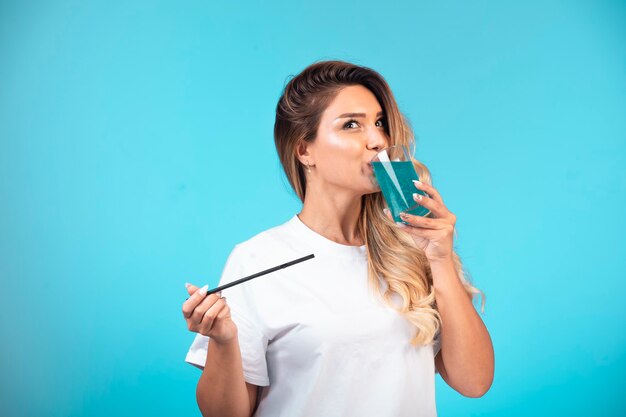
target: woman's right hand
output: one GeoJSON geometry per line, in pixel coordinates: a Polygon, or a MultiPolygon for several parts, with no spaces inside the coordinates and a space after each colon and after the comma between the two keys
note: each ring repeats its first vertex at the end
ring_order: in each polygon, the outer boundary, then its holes
{"type": "Polygon", "coordinates": [[[222,298],[218,292],[207,296],[207,286],[200,288],[193,285],[189,284],[187,290],[190,296],[183,304],[182,309],[189,330],[209,337],[219,343],[225,343],[234,339],[237,334],[237,328],[235,324],[231,319],[230,308],[226,303],[226,297],[222,298]]]}

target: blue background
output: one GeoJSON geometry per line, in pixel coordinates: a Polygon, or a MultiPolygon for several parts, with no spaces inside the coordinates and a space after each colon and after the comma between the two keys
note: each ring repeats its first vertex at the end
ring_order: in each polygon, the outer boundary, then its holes
{"type": "Polygon", "coordinates": [[[457,215],[457,249],[474,282],[487,296],[485,319],[496,349],[496,377],[491,389],[482,399],[463,398],[437,376],[437,402],[440,416],[625,415],[626,358],[626,258],[624,254],[626,170],[626,4],[614,1],[351,2],[163,2],[5,1],[0,4],[0,321],[2,334],[0,412],[4,416],[198,415],[194,390],[200,371],[183,361],[194,335],[188,332],[180,311],[186,296],[184,282],[216,285],[227,256],[234,244],[291,218],[301,207],[282,174],[272,139],[275,106],[285,82],[313,61],[338,58],[374,68],[387,79],[418,137],[416,156],[429,167],[448,208],[457,215]]]}

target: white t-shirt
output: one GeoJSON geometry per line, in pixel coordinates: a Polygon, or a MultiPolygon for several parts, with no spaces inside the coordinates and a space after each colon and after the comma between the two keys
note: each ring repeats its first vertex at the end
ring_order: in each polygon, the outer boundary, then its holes
{"type": "MultiPolygon", "coordinates": [[[[394,310],[375,299],[368,286],[366,246],[348,246],[331,241],[311,229],[295,215],[289,221],[260,233],[234,247],[227,260],[219,285],[241,278],[313,253],[315,257],[224,290],[233,320],[237,324],[245,381],[263,387],[259,394],[260,403],[254,417],[329,417],[338,416],[381,417],[436,416],[434,355],[438,352],[438,340],[432,345],[412,347],[409,342],[416,332],[414,326],[394,310]]],[[[197,334],[186,356],[185,361],[202,369],[206,361],[208,337],[197,334]]]]}

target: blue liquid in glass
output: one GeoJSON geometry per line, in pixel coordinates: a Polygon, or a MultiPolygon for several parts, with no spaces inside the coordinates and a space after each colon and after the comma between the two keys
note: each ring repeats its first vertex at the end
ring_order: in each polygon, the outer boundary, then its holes
{"type": "Polygon", "coordinates": [[[411,161],[401,161],[383,162],[377,161],[372,163],[373,170],[377,181],[395,221],[405,223],[399,216],[402,211],[412,215],[425,216],[431,211],[418,204],[413,198],[413,193],[425,195],[423,191],[416,188],[412,180],[419,180],[418,176],[411,161]]]}

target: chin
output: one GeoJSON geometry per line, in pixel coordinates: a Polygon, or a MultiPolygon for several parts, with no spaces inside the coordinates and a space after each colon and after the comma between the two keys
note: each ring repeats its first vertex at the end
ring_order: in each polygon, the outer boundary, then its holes
{"type": "Polygon", "coordinates": [[[370,191],[366,191],[368,192],[363,192],[362,195],[363,196],[374,194],[377,192],[373,191],[375,192],[370,191]]]}
{"type": "Polygon", "coordinates": [[[380,186],[376,178],[373,174],[369,174],[368,176],[367,174],[367,181],[368,187],[371,191],[369,193],[377,192],[381,191],[380,186]]]}
{"type": "Polygon", "coordinates": [[[366,195],[367,194],[371,194],[379,192],[381,192],[381,190],[378,184],[376,183],[368,182],[362,191],[362,194],[366,195]]]}
{"type": "Polygon", "coordinates": [[[356,179],[352,183],[352,188],[359,188],[355,190],[361,195],[373,194],[377,192],[381,192],[380,187],[373,174],[366,173],[366,174],[356,179]]]}

